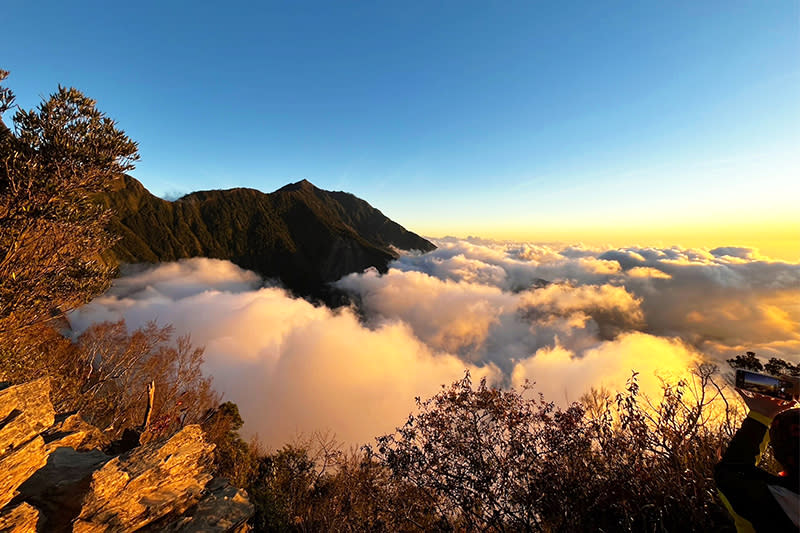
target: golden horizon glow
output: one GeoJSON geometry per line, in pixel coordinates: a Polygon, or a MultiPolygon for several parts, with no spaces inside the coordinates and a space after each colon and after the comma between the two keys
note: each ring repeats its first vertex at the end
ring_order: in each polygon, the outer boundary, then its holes
{"type": "Polygon", "coordinates": [[[630,246],[699,248],[708,249],[729,246],[755,249],[762,255],[771,259],[790,262],[800,262],[800,221],[776,220],[762,220],[757,222],[747,220],[725,223],[711,224],[707,221],[669,225],[653,225],[627,226],[599,224],[581,226],[574,223],[553,223],[510,227],[502,225],[491,227],[469,229],[462,227],[441,228],[436,226],[415,229],[418,233],[434,238],[449,236],[464,238],[470,236],[500,241],[572,244],[582,243],[591,246],[625,247],[630,246]]]}

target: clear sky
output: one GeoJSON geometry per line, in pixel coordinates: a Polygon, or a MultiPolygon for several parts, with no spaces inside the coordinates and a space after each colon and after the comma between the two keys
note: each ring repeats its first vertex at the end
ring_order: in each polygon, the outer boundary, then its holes
{"type": "Polygon", "coordinates": [[[7,84],[16,91],[20,105],[30,107],[60,84],[81,88],[140,143],[141,161],[133,174],[157,195],[172,196],[194,190],[243,186],[269,191],[305,177],[321,188],[354,192],[412,231],[431,236],[450,235],[616,244],[751,245],[778,257],[800,258],[800,3],[796,1],[527,2],[330,2],[314,2],[13,2],[3,7],[1,67],[12,72],[7,84]]]}

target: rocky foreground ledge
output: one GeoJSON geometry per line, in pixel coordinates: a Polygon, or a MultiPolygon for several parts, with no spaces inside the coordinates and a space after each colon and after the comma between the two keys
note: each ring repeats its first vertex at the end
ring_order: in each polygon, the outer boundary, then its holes
{"type": "Polygon", "coordinates": [[[248,532],[247,520],[254,514],[246,493],[211,475],[211,462],[214,445],[205,441],[201,428],[196,425],[188,425],[165,441],[148,443],[118,455],[108,455],[101,450],[103,441],[101,432],[76,416],[56,417],[50,398],[50,381],[45,378],[25,384],[0,388],[0,532],[58,532],[163,531],[248,532]]]}

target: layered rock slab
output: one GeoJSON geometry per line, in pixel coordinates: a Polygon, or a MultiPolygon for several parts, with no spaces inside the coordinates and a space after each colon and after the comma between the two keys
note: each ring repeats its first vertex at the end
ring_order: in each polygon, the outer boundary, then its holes
{"type": "Polygon", "coordinates": [[[200,500],[204,487],[212,477],[208,472],[208,465],[214,446],[206,442],[199,426],[191,425],[181,430],[165,443],[152,443],[110,460],[92,474],[89,491],[84,498],[81,510],[74,525],[73,531],[84,533],[114,530],[136,530],[169,513],[181,513],[200,500]]]}
{"type": "Polygon", "coordinates": [[[21,385],[7,387],[0,391],[0,473],[0,508],[5,507],[17,494],[17,488],[21,485],[35,472],[46,464],[49,453],[40,434],[54,423],[54,410],[49,398],[50,386],[49,380],[45,378],[21,385]]]}
{"type": "Polygon", "coordinates": [[[40,515],[39,510],[25,502],[21,504],[4,510],[0,514],[0,531],[7,533],[37,533],[38,523],[40,515]]]}
{"type": "Polygon", "coordinates": [[[0,531],[30,532],[39,531],[191,531],[238,532],[247,530],[246,522],[254,513],[245,493],[218,479],[212,481],[211,467],[213,444],[207,442],[200,427],[196,425],[187,426],[166,440],[149,443],[112,458],[96,448],[107,443],[101,432],[75,415],[59,417],[57,424],[49,398],[50,384],[46,378],[0,390],[0,489],[0,531]]]}

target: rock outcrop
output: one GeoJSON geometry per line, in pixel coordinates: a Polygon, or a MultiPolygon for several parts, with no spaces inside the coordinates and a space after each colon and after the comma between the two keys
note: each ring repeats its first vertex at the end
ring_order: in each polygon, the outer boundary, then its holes
{"type": "Polygon", "coordinates": [[[9,503],[17,493],[17,488],[35,472],[46,464],[48,455],[44,440],[39,434],[54,423],[54,410],[49,398],[50,387],[49,380],[43,379],[14,387],[8,387],[0,392],[0,470],[3,474],[0,478],[0,508],[9,503]]]}
{"type": "Polygon", "coordinates": [[[38,510],[26,502],[8,509],[4,509],[0,515],[0,531],[12,533],[23,533],[36,532],[40,514],[38,510]]]}
{"type": "Polygon", "coordinates": [[[155,441],[115,456],[108,455],[98,448],[107,443],[99,431],[75,415],[56,418],[49,396],[49,379],[44,379],[0,390],[0,483],[0,531],[26,532],[57,531],[94,532],[123,531],[179,531],[234,532],[247,531],[246,523],[254,511],[245,493],[212,476],[211,467],[213,444],[207,442],[200,427],[195,425],[185,427],[165,441],[155,441]]]}

